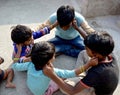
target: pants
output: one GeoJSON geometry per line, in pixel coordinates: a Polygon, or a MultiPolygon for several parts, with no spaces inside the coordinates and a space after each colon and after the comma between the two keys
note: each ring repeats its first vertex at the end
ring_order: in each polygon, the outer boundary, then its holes
{"type": "Polygon", "coordinates": [[[48,41],[54,44],[56,49],[56,53],[59,52],[60,52],[66,55],[74,57],[78,57],[79,52],[85,49],[83,41],[83,39],[79,36],[74,39],[70,40],[66,40],[61,38],[57,36],[54,36],[56,37],[48,41]]]}

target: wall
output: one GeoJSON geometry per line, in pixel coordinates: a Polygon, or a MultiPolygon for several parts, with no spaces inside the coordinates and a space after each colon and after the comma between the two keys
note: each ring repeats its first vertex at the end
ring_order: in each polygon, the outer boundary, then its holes
{"type": "Polygon", "coordinates": [[[94,17],[98,16],[111,15],[115,15],[120,14],[120,0],[74,0],[76,1],[76,5],[73,6],[76,6],[77,4],[77,7],[75,7],[77,11],[81,12],[85,17],[94,17]]]}

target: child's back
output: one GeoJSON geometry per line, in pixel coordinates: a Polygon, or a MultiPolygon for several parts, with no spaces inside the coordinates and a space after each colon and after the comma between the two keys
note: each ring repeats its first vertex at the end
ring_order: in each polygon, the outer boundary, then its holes
{"type": "Polygon", "coordinates": [[[28,87],[34,95],[43,95],[47,89],[48,86],[50,81],[50,77],[49,79],[48,77],[44,75],[42,70],[45,65],[49,63],[49,59],[50,61],[53,57],[55,52],[55,50],[54,46],[49,43],[45,42],[38,42],[40,43],[35,43],[32,49],[31,54],[31,58],[32,62],[25,62],[24,64],[16,63],[12,65],[12,68],[14,68],[14,70],[21,71],[26,71],[27,69],[27,85],[28,87]]]}

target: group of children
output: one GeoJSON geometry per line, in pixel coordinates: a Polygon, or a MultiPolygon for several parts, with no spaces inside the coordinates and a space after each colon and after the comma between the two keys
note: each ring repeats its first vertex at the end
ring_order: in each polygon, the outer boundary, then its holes
{"type": "MultiPolygon", "coordinates": [[[[82,90],[87,89],[93,87],[95,91],[94,94],[99,95],[112,95],[117,86],[119,78],[119,71],[116,60],[112,53],[112,52],[114,48],[114,41],[110,35],[106,32],[97,32],[89,26],[83,16],[76,12],[74,12],[74,8],[72,6],[66,5],[68,6],[62,6],[58,8],[57,12],[51,15],[49,19],[44,23],[40,25],[37,31],[32,31],[29,27],[22,25],[18,25],[12,28],[11,35],[11,40],[12,38],[14,48],[13,53],[12,59],[13,59],[12,69],[6,70],[5,71],[1,70],[0,71],[0,80],[5,79],[7,78],[7,82],[6,87],[14,87],[16,86],[12,83],[12,79],[14,75],[13,69],[19,71],[27,71],[27,85],[31,92],[35,95],[52,95],[54,91],[48,94],[49,90],[49,86],[52,82],[53,83],[57,85],[64,91],[69,95],[75,95],[81,92],[82,90]],[[86,50],[87,55],[86,57],[90,56],[90,60],[88,62],[84,63],[84,65],[74,69],[75,70],[64,70],[56,68],[51,64],[54,62],[56,54],[64,54],[75,57],[80,57],[78,55],[82,50],[86,50]],[[86,76],[75,85],[74,87],[67,84],[63,79],[66,78],[76,77],[77,76],[83,72],[87,71],[86,76]],[[55,33],[55,38],[52,39],[48,41],[42,41],[35,43],[34,42],[35,39],[39,38],[44,35],[50,33],[50,30],[54,28],[56,28],[55,33]],[[83,29],[78,28],[81,26],[83,29]],[[53,80],[51,83],[51,79],[53,80]]],[[[0,63],[3,63],[4,59],[0,58],[0,63]]]]}

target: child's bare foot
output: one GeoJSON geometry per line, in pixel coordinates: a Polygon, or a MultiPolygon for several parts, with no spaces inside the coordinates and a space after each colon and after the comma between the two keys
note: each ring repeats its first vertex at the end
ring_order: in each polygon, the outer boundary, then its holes
{"type": "Polygon", "coordinates": [[[15,84],[11,83],[7,83],[5,87],[8,88],[16,88],[15,84]]]}

